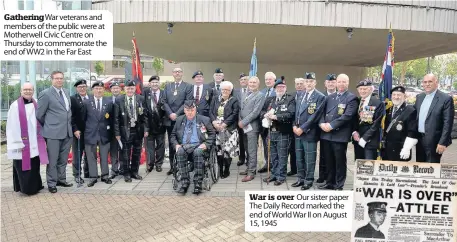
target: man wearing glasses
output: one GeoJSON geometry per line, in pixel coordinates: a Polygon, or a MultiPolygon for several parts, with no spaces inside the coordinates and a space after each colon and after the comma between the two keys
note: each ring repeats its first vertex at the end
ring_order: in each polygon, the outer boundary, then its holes
{"type": "MultiPolygon", "coordinates": [[[[84,138],[85,123],[82,118],[82,113],[84,106],[83,101],[89,99],[89,95],[87,93],[87,83],[85,79],[81,79],[76,81],[74,85],[76,89],[77,93],[70,97],[71,101],[72,117],[72,128],[74,133],[73,140],[72,150],[73,160],[73,175],[75,179],[75,182],[82,184],[85,181],[79,177],[81,166],[82,155],[85,150],[84,147],[85,147],[84,138]]],[[[84,177],[88,179],[89,175],[87,159],[84,159],[84,177]]]]}

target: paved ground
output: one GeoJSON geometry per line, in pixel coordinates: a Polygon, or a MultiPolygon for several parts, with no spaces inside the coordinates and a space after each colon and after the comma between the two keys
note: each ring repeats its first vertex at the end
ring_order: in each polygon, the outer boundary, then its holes
{"type": "MultiPolygon", "coordinates": [[[[59,189],[58,193],[52,194],[45,189],[37,195],[28,197],[12,191],[12,178],[11,163],[2,155],[1,170],[1,214],[1,241],[219,241],[349,241],[351,233],[244,233],[244,190],[298,190],[289,186],[297,178],[291,177],[281,186],[267,185],[261,182],[261,175],[249,183],[241,183],[241,176],[236,175],[245,167],[238,168],[234,163],[231,170],[232,175],[227,179],[221,180],[209,191],[197,196],[190,194],[186,196],[179,196],[172,190],[171,177],[167,177],[165,173],[169,167],[164,165],[164,172],[160,173],[154,172],[145,175],[145,166],[140,167],[144,180],[127,183],[117,178],[111,186],[100,182],[91,188],[83,187],[77,188],[59,189]]],[[[457,145],[450,146],[443,158],[443,163],[456,163],[457,145]]],[[[345,189],[352,189],[353,169],[353,162],[349,162],[348,177],[345,189]]],[[[352,145],[349,145],[348,160],[353,161],[352,145]]],[[[71,168],[70,164],[67,168],[67,177],[71,178],[71,168]]],[[[44,165],[41,173],[44,175],[44,165]]]]}

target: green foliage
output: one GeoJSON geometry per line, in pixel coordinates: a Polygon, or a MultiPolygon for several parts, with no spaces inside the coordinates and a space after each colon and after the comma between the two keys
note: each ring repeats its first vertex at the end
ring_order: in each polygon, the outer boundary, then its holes
{"type": "Polygon", "coordinates": [[[1,121],[0,126],[0,130],[4,132],[6,131],[6,123],[8,122],[4,121],[1,121]]]}
{"type": "Polygon", "coordinates": [[[95,66],[95,73],[96,71],[97,75],[101,75],[104,71],[104,66],[103,62],[99,61],[96,61],[95,66]]]}
{"type": "Polygon", "coordinates": [[[163,73],[164,69],[164,61],[163,59],[158,57],[154,57],[152,64],[153,68],[156,72],[156,75],[161,75],[163,73]]]}

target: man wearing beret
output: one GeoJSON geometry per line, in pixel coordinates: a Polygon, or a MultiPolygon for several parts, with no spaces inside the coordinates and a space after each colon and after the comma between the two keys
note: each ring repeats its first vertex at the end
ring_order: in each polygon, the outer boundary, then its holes
{"type": "MultiPolygon", "coordinates": [[[[247,85],[248,85],[249,76],[243,73],[241,73],[239,77],[240,88],[234,90],[233,92],[233,96],[237,98],[240,105],[241,101],[242,103],[241,96],[246,94],[249,90],[247,85]]],[[[246,156],[246,152],[244,148],[243,135],[243,129],[242,129],[238,127],[239,139],[240,152],[239,161],[237,162],[237,166],[241,166],[241,165],[245,164],[246,156]]]]}
{"type": "Polygon", "coordinates": [[[189,172],[187,162],[191,156],[194,169],[194,194],[199,194],[203,190],[202,185],[204,169],[204,157],[209,156],[209,152],[215,143],[216,137],[216,133],[209,118],[196,113],[196,105],[194,100],[187,100],[184,105],[185,114],[178,117],[171,136],[171,142],[176,151],[176,156],[179,174],[181,178],[182,185],[178,192],[179,193],[185,194],[189,188],[190,182],[189,172]]]}
{"type": "Polygon", "coordinates": [[[398,86],[391,89],[393,107],[389,109],[386,115],[383,139],[382,160],[403,161],[410,161],[411,159],[412,147],[417,144],[418,140],[417,139],[418,134],[417,129],[417,112],[413,105],[406,105],[405,101],[406,99],[406,89],[402,86],[398,86]]]}
{"type": "Polygon", "coordinates": [[[385,113],[385,108],[384,103],[372,95],[373,89],[371,80],[362,80],[356,87],[361,98],[359,104],[357,115],[353,124],[352,141],[354,147],[355,159],[368,159],[375,160],[377,157],[377,151],[380,147],[381,123],[385,113]]]}
{"type": "Polygon", "coordinates": [[[192,79],[194,79],[195,83],[193,86],[193,95],[195,102],[197,106],[197,113],[204,116],[209,117],[209,112],[211,101],[213,97],[213,89],[207,84],[203,84],[204,80],[202,71],[197,71],[193,74],[192,79]]]}
{"type": "Polygon", "coordinates": [[[165,112],[163,109],[163,100],[164,92],[160,90],[160,76],[152,76],[149,80],[150,87],[145,89],[144,92],[145,102],[143,106],[146,108],[146,111],[149,129],[149,136],[146,138],[147,140],[146,144],[148,157],[147,167],[147,171],[151,172],[155,166],[157,172],[161,172],[164,159],[165,151],[165,128],[163,122],[165,116],[165,112]]]}
{"type": "Polygon", "coordinates": [[[297,187],[302,186],[301,190],[307,190],[312,187],[314,180],[314,173],[316,165],[317,148],[317,144],[320,134],[318,123],[324,111],[325,95],[315,89],[316,83],[315,73],[311,72],[305,74],[305,90],[299,93],[297,98],[296,109],[293,131],[295,135],[294,141],[295,143],[296,161],[298,173],[298,180],[292,184],[292,187],[297,187]]]}
{"type": "MultiPolygon", "coordinates": [[[[322,142],[319,142],[319,176],[317,180],[316,179],[316,183],[324,183],[327,178],[327,172],[325,159],[324,155],[328,152],[333,152],[331,151],[325,151],[324,147],[322,142]]],[[[324,83],[326,91],[322,92],[325,96],[328,96],[336,92],[336,74],[327,74],[327,75],[326,79],[324,83]]]]}
{"type": "MultiPolygon", "coordinates": [[[[111,176],[108,178],[112,179],[118,175],[123,175],[123,168],[122,161],[119,156],[119,152],[120,148],[117,140],[113,131],[112,134],[112,139],[110,143],[110,148],[111,170],[111,176]]],[[[115,118],[114,110],[114,106],[116,102],[116,98],[120,96],[121,89],[120,84],[116,81],[112,81],[110,85],[110,90],[112,94],[112,96],[110,100],[112,102],[113,106],[111,116],[115,118]]],[[[114,128],[114,126],[111,127],[114,128]]]]}
{"type": "Polygon", "coordinates": [[[128,80],[125,89],[126,94],[116,99],[114,126],[114,130],[117,140],[122,142],[122,161],[124,168],[124,178],[125,182],[131,182],[133,178],[139,180],[143,178],[138,174],[139,170],[140,155],[141,155],[143,137],[148,137],[148,126],[147,115],[145,114],[144,97],[135,93],[136,87],[136,82],[128,80]]]}
{"type": "Polygon", "coordinates": [[[425,92],[416,96],[416,100],[415,107],[417,112],[419,139],[416,149],[416,162],[423,162],[440,163],[441,158],[447,147],[452,144],[451,134],[454,121],[454,103],[451,96],[440,91],[438,88],[439,83],[436,76],[432,74],[428,74],[423,77],[422,85],[425,92]]]}
{"type": "MultiPolygon", "coordinates": [[[[173,146],[171,143],[171,134],[176,121],[177,117],[184,114],[184,109],[183,105],[186,100],[193,100],[193,85],[182,80],[183,73],[182,69],[178,67],[173,69],[173,76],[175,81],[171,83],[167,83],[164,90],[164,103],[163,107],[165,111],[164,125],[166,126],[169,144],[169,159],[171,166],[175,155],[175,151],[173,146]]],[[[174,167],[170,167],[170,169],[167,173],[167,175],[171,175],[174,167]]]]}
{"type": "MultiPolygon", "coordinates": [[[[79,172],[82,166],[81,162],[82,158],[82,155],[85,150],[85,142],[84,144],[85,137],[84,133],[85,127],[85,123],[82,117],[83,110],[84,106],[83,101],[89,99],[89,95],[87,93],[87,83],[85,79],[80,79],[75,82],[74,86],[76,89],[77,93],[70,97],[71,101],[72,117],[72,125],[74,134],[73,138],[72,153],[73,160],[72,164],[73,170],[73,174],[76,183],[84,183],[84,180],[79,176],[79,172]],[[79,141],[79,148],[78,145],[78,139],[79,141]]],[[[84,178],[89,178],[89,172],[87,159],[84,159],[84,178]]]]}
{"type": "Polygon", "coordinates": [[[292,131],[292,123],[294,119],[295,109],[295,102],[294,97],[286,93],[286,83],[282,80],[278,80],[274,85],[276,96],[270,97],[266,99],[260,115],[262,119],[262,126],[268,130],[267,136],[268,135],[270,151],[269,152],[271,164],[271,172],[270,176],[264,179],[264,182],[274,182],[274,186],[279,186],[285,182],[287,174],[288,152],[291,141],[292,131]]]}
{"type": "Polygon", "coordinates": [[[84,108],[83,111],[82,118],[85,123],[85,149],[89,167],[89,172],[90,182],[88,183],[88,187],[92,187],[97,181],[98,176],[97,159],[97,148],[99,149],[101,173],[101,181],[111,185],[112,181],[108,178],[109,174],[108,158],[110,147],[110,142],[113,136],[113,118],[112,114],[114,105],[109,97],[103,97],[104,91],[104,84],[100,80],[92,84],[93,96],[83,101],[84,108]]]}
{"type": "Polygon", "coordinates": [[[224,82],[224,73],[222,69],[221,68],[217,68],[213,76],[214,80],[214,82],[210,83],[209,86],[212,90],[213,88],[213,93],[214,97],[218,98],[221,92],[220,85],[223,80],[224,82]]]}
{"type": "Polygon", "coordinates": [[[358,102],[356,96],[348,90],[349,82],[349,77],[345,74],[340,74],[337,78],[337,92],[328,96],[325,102],[325,110],[319,122],[319,125],[322,130],[320,138],[323,143],[325,151],[333,151],[326,153],[325,158],[326,166],[328,174],[325,184],[318,187],[321,189],[328,189],[343,190],[344,184],[346,179],[347,165],[347,158],[346,158],[348,142],[350,142],[352,130],[352,123],[357,113],[358,102]]]}
{"type": "Polygon", "coordinates": [[[387,210],[386,212],[387,202],[371,202],[367,204],[368,208],[368,213],[370,220],[368,224],[364,226],[359,228],[356,232],[354,237],[359,238],[368,238],[381,239],[385,239],[384,234],[380,231],[379,227],[384,223],[386,216],[387,210]]]}

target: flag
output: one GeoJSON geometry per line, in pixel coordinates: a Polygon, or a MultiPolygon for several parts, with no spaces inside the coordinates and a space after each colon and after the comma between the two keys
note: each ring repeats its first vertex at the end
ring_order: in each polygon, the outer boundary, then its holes
{"type": "Polygon", "coordinates": [[[255,37],[254,43],[253,52],[252,54],[250,67],[249,76],[257,76],[257,65],[256,48],[256,39],[255,37]]]}
{"type": "Polygon", "coordinates": [[[378,155],[377,159],[381,161],[381,153],[383,134],[385,127],[385,123],[386,111],[392,107],[391,96],[391,92],[393,79],[394,57],[394,44],[395,40],[391,26],[389,31],[387,47],[384,60],[381,77],[381,82],[379,86],[379,94],[380,100],[384,102],[385,106],[385,109],[383,113],[383,117],[381,122],[380,139],[380,143],[378,151],[378,155]]]}
{"type": "Polygon", "coordinates": [[[135,34],[133,33],[132,43],[133,47],[132,52],[132,79],[135,80],[136,84],[136,94],[142,94],[143,84],[143,80],[142,67],[140,59],[140,56],[138,48],[136,41],[135,34]]]}

